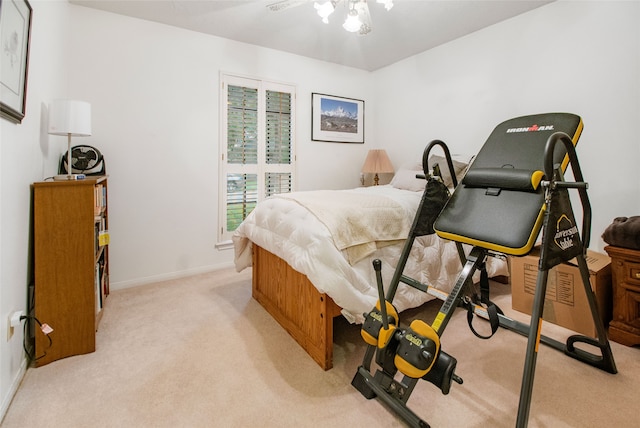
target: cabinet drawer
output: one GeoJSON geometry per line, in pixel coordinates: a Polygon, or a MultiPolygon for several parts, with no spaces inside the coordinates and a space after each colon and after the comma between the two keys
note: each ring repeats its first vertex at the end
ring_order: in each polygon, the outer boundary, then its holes
{"type": "Polygon", "coordinates": [[[640,263],[626,262],[625,265],[626,278],[623,280],[632,284],[640,286],[640,263]]]}

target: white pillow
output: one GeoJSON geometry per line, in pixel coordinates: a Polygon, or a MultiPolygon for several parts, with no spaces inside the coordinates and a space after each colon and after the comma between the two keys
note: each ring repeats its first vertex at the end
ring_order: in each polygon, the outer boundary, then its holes
{"type": "MultiPolygon", "coordinates": [[[[428,160],[429,173],[431,173],[434,165],[437,163],[439,166],[444,184],[449,188],[453,188],[453,183],[447,162],[445,156],[431,155],[428,160]]],[[[452,155],[452,161],[458,185],[466,173],[466,171],[473,156],[452,155]]]]}
{"type": "Polygon", "coordinates": [[[416,174],[424,174],[420,166],[418,169],[411,168],[407,168],[401,167],[395,174],[393,178],[390,183],[391,186],[400,189],[408,190],[413,191],[424,191],[426,183],[425,179],[416,178],[416,174]]]}
{"type": "MultiPolygon", "coordinates": [[[[424,174],[421,162],[411,162],[400,167],[389,184],[396,188],[414,191],[424,191],[426,180],[416,178],[416,174],[424,174]]],[[[453,188],[453,183],[445,157],[438,155],[430,155],[428,162],[429,172],[432,172],[433,165],[437,163],[440,168],[444,184],[451,189],[453,188]]],[[[451,156],[456,178],[459,184],[466,173],[470,163],[474,156],[456,154],[451,156]]]]}

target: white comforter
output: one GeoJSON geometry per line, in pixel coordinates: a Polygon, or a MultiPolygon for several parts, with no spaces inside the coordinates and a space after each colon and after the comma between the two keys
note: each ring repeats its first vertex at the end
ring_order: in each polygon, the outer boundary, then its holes
{"type": "MultiPolygon", "coordinates": [[[[404,245],[402,241],[378,246],[375,251],[351,265],[349,261],[347,249],[338,250],[330,231],[317,217],[302,204],[286,197],[271,197],[260,203],[237,229],[233,236],[236,270],[241,271],[252,264],[251,248],[252,242],[286,261],[292,268],[306,276],[320,292],[328,295],[342,308],[342,314],[351,322],[361,323],[365,312],[369,311],[377,301],[377,287],[372,262],[376,257],[382,261],[382,274],[385,287],[389,284],[404,245]]],[[[449,292],[454,284],[461,267],[455,243],[440,239],[435,234],[416,238],[403,274],[431,286],[449,292]]],[[[388,185],[337,191],[342,195],[351,192],[356,200],[361,194],[377,194],[388,197],[401,207],[411,223],[423,193],[398,189],[388,185]]],[[[401,283],[392,304],[400,311],[417,306],[433,298],[427,294],[401,283]]],[[[492,258],[486,263],[489,276],[508,275],[506,262],[492,258]]],[[[307,196],[312,192],[301,192],[307,196]]]]}

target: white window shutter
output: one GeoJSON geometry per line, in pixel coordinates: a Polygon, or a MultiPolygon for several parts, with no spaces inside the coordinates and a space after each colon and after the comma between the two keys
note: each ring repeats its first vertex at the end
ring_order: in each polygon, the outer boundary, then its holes
{"type": "Polygon", "coordinates": [[[221,106],[221,135],[220,184],[220,230],[219,242],[230,240],[233,232],[249,214],[258,202],[273,194],[290,192],[294,189],[295,153],[295,87],[261,80],[244,78],[228,75],[222,75],[223,91],[221,106]]]}

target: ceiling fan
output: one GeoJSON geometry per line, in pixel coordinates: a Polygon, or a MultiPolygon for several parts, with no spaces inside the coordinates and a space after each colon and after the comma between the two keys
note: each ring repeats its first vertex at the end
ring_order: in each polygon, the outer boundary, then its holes
{"type": "MultiPolygon", "coordinates": [[[[348,14],[343,26],[346,31],[353,32],[357,32],[361,35],[368,34],[372,29],[372,23],[367,0],[329,0],[324,2],[314,2],[314,7],[324,23],[328,23],[328,18],[335,10],[337,4],[343,2],[346,6],[348,10],[348,14]]],[[[267,5],[268,9],[275,12],[298,6],[309,2],[304,0],[283,0],[267,5]]],[[[382,3],[387,11],[393,7],[393,0],[376,0],[377,3],[382,3]]]]}

